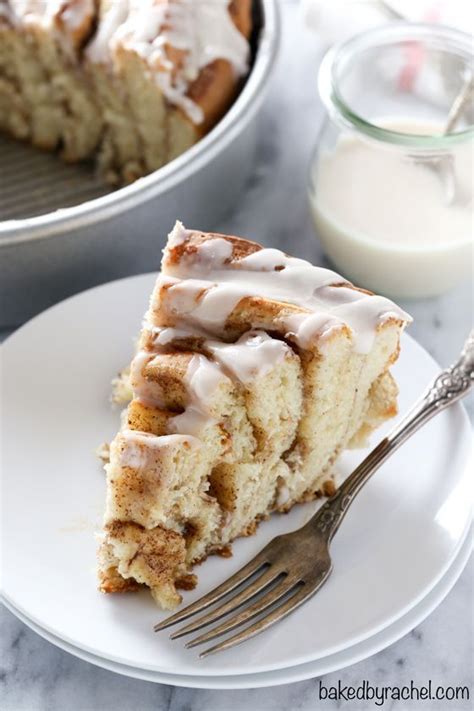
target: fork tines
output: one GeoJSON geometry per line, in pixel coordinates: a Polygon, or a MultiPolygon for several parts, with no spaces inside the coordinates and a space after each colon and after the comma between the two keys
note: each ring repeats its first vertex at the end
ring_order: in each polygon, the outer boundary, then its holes
{"type": "Polygon", "coordinates": [[[286,556],[275,555],[270,543],[262,552],[230,578],[213,590],[179,612],[169,617],[154,627],[156,632],[181,622],[204,611],[227,596],[228,598],[209,612],[199,617],[172,634],[170,639],[176,639],[199,630],[238,609],[244,608],[225,621],[191,640],[185,646],[190,648],[212,640],[227,633],[259,616],[258,620],[239,632],[201,653],[201,658],[222,650],[231,648],[262,632],[289,614],[317,591],[329,574],[331,568],[322,568],[317,576],[311,576],[311,580],[303,580],[298,565],[294,569],[282,563],[287,563],[286,556]]]}

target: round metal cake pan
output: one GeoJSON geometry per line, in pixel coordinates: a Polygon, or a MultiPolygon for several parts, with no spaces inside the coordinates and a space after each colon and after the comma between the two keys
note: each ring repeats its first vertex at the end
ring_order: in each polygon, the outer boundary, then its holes
{"type": "Polygon", "coordinates": [[[212,131],[184,154],[159,170],[119,190],[109,191],[99,184],[90,168],[62,164],[56,156],[42,154],[27,146],[6,142],[0,150],[0,170],[3,174],[0,192],[0,214],[7,215],[11,206],[33,211],[33,215],[19,219],[7,219],[0,222],[0,328],[13,327],[60,300],[83,289],[117,278],[142,272],[157,270],[165,236],[178,218],[190,226],[205,230],[212,229],[237,201],[254,163],[257,135],[257,118],[276,60],[280,36],[280,26],[277,0],[259,0],[257,11],[260,23],[252,69],[241,92],[232,107],[212,131]],[[99,196],[71,206],[41,214],[35,213],[35,200],[55,199],[55,195],[68,195],[68,189],[72,196],[94,194],[99,196]],[[39,167],[30,161],[41,161],[39,167]],[[9,162],[3,157],[9,152],[9,162]]]}

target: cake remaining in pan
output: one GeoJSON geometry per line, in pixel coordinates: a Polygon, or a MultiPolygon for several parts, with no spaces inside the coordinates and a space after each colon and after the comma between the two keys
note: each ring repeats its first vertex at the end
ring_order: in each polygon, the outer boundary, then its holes
{"type": "Polygon", "coordinates": [[[126,183],[157,169],[183,152],[213,127],[235,98],[240,80],[248,71],[250,34],[252,29],[251,0],[99,0],[0,0],[0,130],[48,150],[60,149],[64,158],[71,162],[97,156],[102,173],[111,183],[126,183]]]}
{"type": "Polygon", "coordinates": [[[116,389],[120,401],[132,397],[123,417],[122,428],[111,445],[107,474],[108,488],[103,540],[99,552],[100,588],[106,592],[129,589],[146,584],[161,607],[171,608],[181,600],[177,588],[195,585],[192,565],[214,551],[227,552],[229,543],[236,537],[253,533],[259,521],[274,510],[287,511],[296,503],[333,491],[332,466],[342,449],[363,444],[370,431],[396,413],[397,388],[388,369],[398,356],[400,334],[409,317],[391,301],[354,287],[337,274],[241,238],[191,231],[178,224],[171,233],[133,362],[116,389]]]}

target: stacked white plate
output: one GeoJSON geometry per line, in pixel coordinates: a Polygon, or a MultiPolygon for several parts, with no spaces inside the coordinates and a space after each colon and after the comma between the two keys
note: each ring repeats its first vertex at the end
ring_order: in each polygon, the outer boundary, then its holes
{"type": "MultiPolygon", "coordinates": [[[[185,651],[182,640],[170,641],[167,632],[155,634],[152,626],[163,617],[146,591],[131,595],[104,596],[95,589],[95,531],[99,529],[106,483],[94,451],[101,442],[110,440],[118,427],[119,413],[109,406],[110,378],[129,361],[154,278],[151,274],[114,282],[83,293],[53,307],[25,325],[3,344],[3,529],[2,592],[5,605],[36,632],[63,649],[87,661],[125,675],[180,686],[211,688],[238,688],[267,686],[305,679],[342,668],[371,655],[399,639],[421,621],[440,603],[462,573],[471,549],[470,427],[464,409],[457,404],[437,417],[409,441],[379,471],[358,497],[331,546],[335,572],[317,595],[282,622],[240,647],[200,660],[195,649],[185,651]]],[[[184,598],[189,603],[235,572],[277,534],[297,528],[311,515],[317,504],[307,504],[261,525],[255,536],[235,542],[233,559],[210,558],[198,568],[199,586],[184,598]]],[[[400,387],[400,412],[406,412],[440,368],[410,336],[404,336],[401,356],[393,371],[400,387]]],[[[346,476],[367,452],[345,453],[340,463],[340,476],[346,476]]]]}

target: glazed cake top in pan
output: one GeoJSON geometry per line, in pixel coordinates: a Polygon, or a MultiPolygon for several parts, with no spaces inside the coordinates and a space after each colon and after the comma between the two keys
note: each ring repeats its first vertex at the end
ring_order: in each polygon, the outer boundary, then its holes
{"type": "Polygon", "coordinates": [[[133,51],[145,61],[157,84],[170,103],[180,107],[195,124],[201,124],[205,118],[202,108],[188,96],[189,89],[205,67],[220,59],[228,61],[237,77],[245,75],[249,67],[249,44],[246,38],[250,31],[247,3],[235,3],[229,0],[100,0],[98,12],[92,0],[4,0],[0,4],[0,15],[16,26],[40,27],[51,31],[64,40],[64,46],[72,53],[85,45],[85,56],[92,64],[106,64],[112,61],[112,55],[122,50],[133,51]]]}

